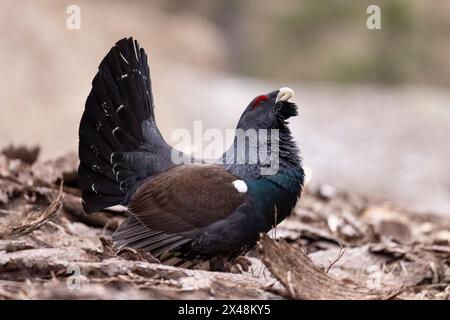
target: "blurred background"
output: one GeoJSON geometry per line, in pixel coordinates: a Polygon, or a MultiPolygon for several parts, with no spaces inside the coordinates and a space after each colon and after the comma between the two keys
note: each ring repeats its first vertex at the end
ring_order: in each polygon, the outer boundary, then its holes
{"type": "Polygon", "coordinates": [[[0,149],[9,144],[40,145],[44,159],[76,150],[78,125],[98,64],[113,44],[122,37],[134,36],[147,51],[149,56],[158,125],[169,142],[173,129],[182,128],[193,130],[194,120],[203,120],[203,129],[214,128],[224,131],[235,126],[243,109],[255,96],[287,85],[296,91],[295,100],[301,107],[299,117],[292,119],[291,126],[300,147],[312,184],[324,183],[372,197],[389,200],[421,210],[450,214],[450,144],[448,136],[450,132],[450,0],[327,1],[305,0],[230,0],[92,1],[2,0],[0,7],[0,149]],[[381,7],[381,31],[366,28],[367,6],[375,3],[381,7]],[[78,5],[81,10],[81,30],[69,30],[66,26],[68,5],[78,5]]]}

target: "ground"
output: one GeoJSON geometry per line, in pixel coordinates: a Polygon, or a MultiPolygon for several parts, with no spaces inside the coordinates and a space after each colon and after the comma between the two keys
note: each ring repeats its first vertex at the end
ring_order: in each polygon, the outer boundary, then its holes
{"type": "Polygon", "coordinates": [[[116,252],[111,249],[111,234],[125,218],[125,212],[118,209],[102,211],[89,216],[83,212],[76,180],[77,156],[73,154],[47,161],[37,161],[38,150],[9,148],[0,153],[0,299],[53,299],[57,298],[134,299],[189,299],[193,298],[236,299],[449,299],[450,290],[450,217],[429,213],[415,212],[391,203],[384,203],[353,193],[340,191],[329,185],[307,186],[291,217],[261,239],[257,246],[227,272],[185,269],[162,265],[145,252],[127,249],[116,252]]]}

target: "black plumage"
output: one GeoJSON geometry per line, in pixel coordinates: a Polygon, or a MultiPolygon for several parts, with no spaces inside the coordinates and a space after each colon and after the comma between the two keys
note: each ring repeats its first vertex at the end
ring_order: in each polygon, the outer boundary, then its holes
{"type": "MultiPolygon", "coordinates": [[[[79,130],[79,152],[80,164],[78,174],[84,209],[88,213],[119,204],[127,206],[130,216],[113,235],[116,247],[127,246],[144,249],[166,261],[179,265],[188,260],[210,258],[214,256],[233,257],[245,251],[255,243],[260,232],[265,232],[289,215],[300,195],[303,183],[304,175],[297,149],[287,125],[286,119],[297,114],[296,105],[288,101],[292,94],[292,90],[285,88],[255,98],[245,110],[237,126],[238,129],[279,129],[278,148],[271,151],[279,153],[279,169],[272,175],[261,174],[264,164],[259,162],[253,163],[236,163],[230,160],[237,150],[238,133],[232,146],[216,164],[188,164],[178,165],[172,162],[171,156],[173,149],[164,141],[156,124],[154,113],[154,102],[146,53],[134,39],[121,39],[109,52],[99,66],[99,70],[92,83],[92,89],[87,99],[79,130]]],[[[192,157],[176,151],[188,160],[192,157]]],[[[259,146],[245,145],[251,149],[259,146]]]]}

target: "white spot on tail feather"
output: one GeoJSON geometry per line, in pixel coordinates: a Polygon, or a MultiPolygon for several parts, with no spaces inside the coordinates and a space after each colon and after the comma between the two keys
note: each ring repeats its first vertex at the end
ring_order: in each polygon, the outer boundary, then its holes
{"type": "Polygon", "coordinates": [[[129,63],[120,51],[119,54],[124,61],[128,64],[129,64],[129,63]]]}
{"type": "Polygon", "coordinates": [[[243,180],[236,180],[232,182],[233,186],[238,190],[238,192],[242,193],[246,193],[248,189],[247,185],[246,184],[243,180]]]}

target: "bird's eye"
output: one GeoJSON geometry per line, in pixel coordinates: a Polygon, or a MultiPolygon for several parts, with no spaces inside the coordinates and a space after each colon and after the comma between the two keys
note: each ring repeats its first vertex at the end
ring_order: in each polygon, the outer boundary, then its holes
{"type": "Polygon", "coordinates": [[[261,96],[256,97],[253,102],[252,105],[252,109],[254,109],[258,106],[264,104],[268,99],[269,98],[265,95],[261,95],[261,96]]]}

